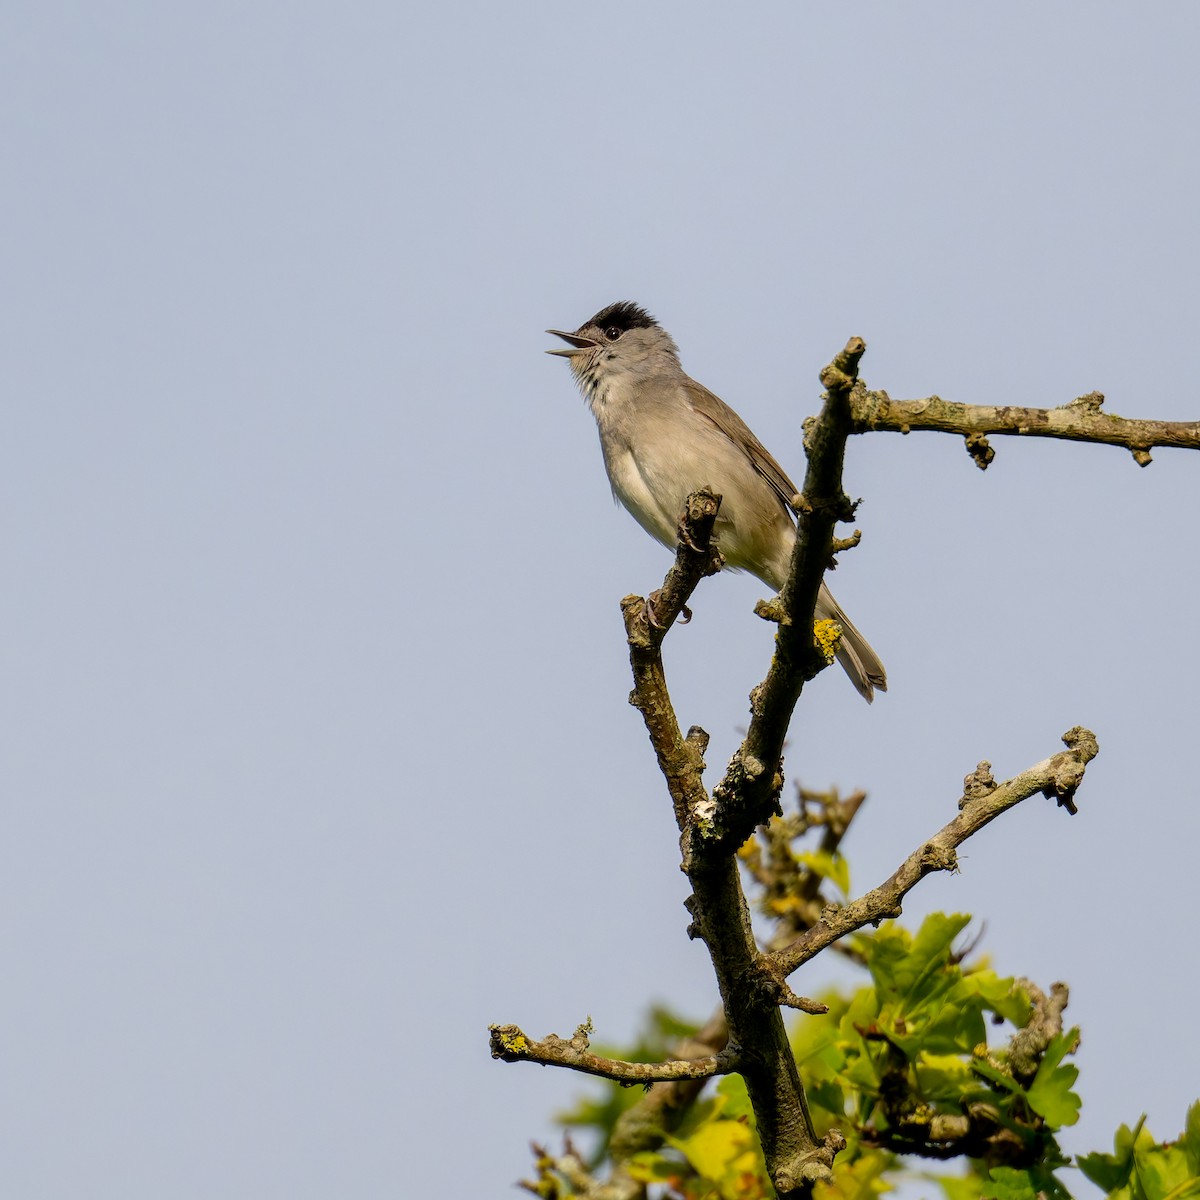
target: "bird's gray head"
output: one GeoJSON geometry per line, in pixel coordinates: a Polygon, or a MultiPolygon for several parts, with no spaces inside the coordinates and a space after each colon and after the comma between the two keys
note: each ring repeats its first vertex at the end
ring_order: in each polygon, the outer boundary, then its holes
{"type": "Polygon", "coordinates": [[[678,350],[672,338],[645,309],[629,301],[621,301],[604,308],[573,332],[550,329],[546,331],[567,341],[569,348],[549,350],[549,354],[566,357],[581,389],[590,402],[597,400],[611,387],[620,385],[627,376],[630,383],[663,372],[675,372],[680,369],[678,350]]]}

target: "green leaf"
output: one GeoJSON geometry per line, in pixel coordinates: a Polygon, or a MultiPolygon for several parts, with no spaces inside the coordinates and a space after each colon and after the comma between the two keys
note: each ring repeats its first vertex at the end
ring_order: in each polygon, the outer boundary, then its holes
{"type": "Polygon", "coordinates": [[[980,969],[964,974],[964,983],[978,994],[988,1009],[995,1012],[1019,1029],[1027,1024],[1032,1012],[1032,1006],[1027,993],[1010,977],[1000,978],[991,969],[980,969]]]}
{"type": "Polygon", "coordinates": [[[1200,1193],[1200,1181],[1192,1165],[1188,1161],[1187,1147],[1178,1142],[1161,1146],[1141,1144],[1134,1146],[1134,1173],[1147,1200],[1182,1200],[1183,1196],[1192,1196],[1200,1193]]]}
{"type": "Polygon", "coordinates": [[[836,1121],[846,1116],[846,1098],[843,1090],[835,1080],[823,1080],[807,1085],[806,1090],[810,1105],[815,1110],[822,1110],[836,1121]]]}
{"type": "Polygon", "coordinates": [[[882,1178],[892,1164],[891,1156],[885,1152],[867,1151],[852,1160],[846,1160],[844,1155],[840,1156],[831,1181],[820,1185],[817,1195],[823,1200],[872,1200],[893,1187],[882,1178]]]}
{"type": "Polygon", "coordinates": [[[1177,1200],[1200,1193],[1200,1181],[1189,1167],[1186,1151],[1179,1145],[1167,1145],[1135,1150],[1135,1171],[1147,1200],[1164,1200],[1168,1197],[1177,1200]]]}
{"type": "Polygon", "coordinates": [[[676,1136],[682,1138],[688,1136],[704,1124],[720,1117],[723,1105],[723,1101],[718,1097],[713,1096],[704,1098],[691,1105],[683,1117],[679,1126],[675,1131],[676,1136]]]}
{"type": "Polygon", "coordinates": [[[1123,1125],[1118,1130],[1114,1137],[1115,1154],[1111,1155],[1100,1152],[1076,1157],[1077,1164],[1086,1177],[1108,1193],[1128,1184],[1133,1163],[1133,1146],[1141,1133],[1146,1117],[1144,1113],[1133,1128],[1123,1125]]]}
{"type": "MultiPolygon", "coordinates": [[[[715,1184],[722,1198],[729,1198],[744,1193],[743,1188],[748,1177],[758,1179],[765,1185],[765,1168],[757,1138],[749,1126],[741,1121],[717,1120],[708,1124],[686,1139],[667,1137],[668,1143],[682,1152],[695,1171],[704,1179],[715,1184]]],[[[765,1186],[757,1186],[754,1194],[764,1194],[765,1186]]]]}
{"type": "Polygon", "coordinates": [[[981,1000],[961,977],[951,981],[952,985],[938,1007],[930,1011],[930,1019],[924,1031],[921,1046],[931,1053],[953,1053],[970,1054],[976,1046],[987,1040],[981,1000]]]}
{"type": "Polygon", "coordinates": [[[909,1012],[928,996],[941,969],[948,966],[953,942],[970,921],[969,915],[933,913],[926,917],[914,939],[894,924],[889,924],[876,939],[869,966],[882,1000],[892,998],[898,1001],[902,1012],[909,1012]]]}
{"type": "Polygon", "coordinates": [[[1035,1200],[1038,1190],[1032,1180],[1028,1171],[1007,1167],[994,1167],[989,1172],[989,1180],[984,1185],[980,1193],[982,1197],[997,1200],[1035,1200]]]}
{"type": "Polygon", "coordinates": [[[807,851],[795,854],[797,861],[807,866],[814,872],[834,885],[843,896],[848,896],[850,889],[849,863],[841,854],[822,851],[807,851]]]}
{"type": "Polygon", "coordinates": [[[741,1075],[734,1074],[723,1077],[717,1085],[716,1090],[721,1099],[720,1114],[723,1119],[738,1120],[747,1120],[753,1128],[754,1118],[752,1106],[744,1080],[741,1075]]]}
{"type": "Polygon", "coordinates": [[[1076,1156],[1076,1164],[1085,1176],[1103,1190],[1110,1193],[1125,1185],[1128,1179],[1132,1160],[1123,1164],[1113,1156],[1100,1152],[1076,1156]]]}
{"type": "Polygon", "coordinates": [[[753,1138],[749,1129],[739,1122],[717,1121],[709,1124],[685,1140],[671,1139],[672,1143],[680,1149],[696,1171],[706,1178],[716,1181],[732,1171],[734,1163],[742,1156],[752,1153],[753,1138]]]}
{"type": "Polygon", "coordinates": [[[1024,1095],[1024,1090],[1021,1085],[1005,1072],[996,1067],[990,1062],[982,1058],[977,1058],[972,1061],[972,1068],[976,1073],[1005,1091],[1020,1095],[1024,1095]]]}
{"type": "Polygon", "coordinates": [[[632,1156],[626,1166],[633,1179],[647,1183],[668,1183],[676,1179],[687,1170],[679,1161],[666,1158],[658,1152],[648,1151],[641,1151],[632,1156]]]}
{"type": "Polygon", "coordinates": [[[1078,1043],[1078,1029],[1073,1029],[1054,1038],[1046,1049],[1036,1075],[1027,1092],[1030,1105],[1055,1129],[1077,1123],[1081,1104],[1080,1098],[1071,1090],[1079,1075],[1078,1068],[1071,1064],[1061,1065],[1063,1057],[1078,1043]]]}
{"type": "Polygon", "coordinates": [[[968,1062],[960,1054],[938,1055],[923,1053],[914,1062],[916,1080],[921,1095],[926,1101],[957,1104],[966,1092],[978,1090],[976,1078],[968,1062]]]}
{"type": "Polygon", "coordinates": [[[948,1200],[978,1200],[981,1194],[982,1186],[982,1180],[974,1174],[969,1174],[965,1176],[925,1176],[940,1185],[948,1200]]]}
{"type": "Polygon", "coordinates": [[[1200,1174],[1200,1099],[1189,1108],[1187,1115],[1185,1128],[1179,1139],[1188,1153],[1193,1170],[1200,1174]]]}

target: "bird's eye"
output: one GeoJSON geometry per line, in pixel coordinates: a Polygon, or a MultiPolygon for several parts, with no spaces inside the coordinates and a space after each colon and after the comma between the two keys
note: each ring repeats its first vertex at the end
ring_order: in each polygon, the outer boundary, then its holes
{"type": "Polygon", "coordinates": [[[621,328],[614,326],[610,326],[605,331],[605,336],[611,341],[618,340],[623,331],[621,328]]]}

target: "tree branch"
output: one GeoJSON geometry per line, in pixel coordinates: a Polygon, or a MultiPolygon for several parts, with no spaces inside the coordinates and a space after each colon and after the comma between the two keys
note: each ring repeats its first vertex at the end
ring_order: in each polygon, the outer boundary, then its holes
{"type": "Polygon", "coordinates": [[[740,1054],[738,1067],[749,1093],[768,1170],[781,1197],[808,1195],[815,1180],[829,1177],[832,1160],[843,1142],[836,1131],[823,1141],[815,1133],[779,1003],[807,1005],[765,967],[754,937],[735,857],[736,848],[776,803],[782,781],[777,768],[783,737],[802,683],[827,664],[812,637],[812,616],[823,572],[828,563],[834,524],[850,508],[840,489],[840,463],[849,425],[846,404],[849,376],[865,347],[856,339],[828,372],[830,420],[815,425],[807,485],[812,497],[799,504],[802,530],[793,560],[793,579],[785,589],[773,676],[763,685],[772,695],[755,706],[760,728],[766,720],[766,747],[774,740],[769,773],[745,743],[727,773],[723,803],[736,814],[735,822],[721,819],[701,780],[707,735],[695,727],[684,738],[671,702],[661,658],[661,645],[667,627],[701,577],[717,567],[708,542],[720,499],[704,492],[688,496],[675,567],[649,604],[634,595],[622,600],[634,685],[631,701],[641,712],[672,800],[680,832],[684,869],[694,890],[688,904],[693,917],[690,933],[703,939],[710,952],[729,1028],[729,1040],[740,1054]],[[807,619],[793,625],[787,616],[790,595],[799,587],[807,597],[807,619]],[[748,780],[750,796],[737,790],[748,780]]]}
{"type": "Polygon", "coordinates": [[[906,433],[923,430],[957,434],[968,439],[968,450],[980,468],[985,470],[993,456],[985,436],[991,434],[1045,437],[1113,445],[1129,449],[1138,465],[1145,466],[1151,462],[1150,448],[1160,446],[1200,450],[1200,422],[1176,422],[1128,419],[1100,410],[1105,397],[1097,391],[1081,396],[1065,405],[1049,409],[1009,406],[983,406],[952,403],[935,395],[919,400],[893,400],[885,391],[872,391],[860,384],[854,390],[850,403],[854,433],[885,431],[906,433]]]}
{"type": "Polygon", "coordinates": [[[923,878],[934,871],[957,870],[956,848],[1002,813],[1038,792],[1056,799],[1059,805],[1075,813],[1074,795],[1083,778],[1085,767],[1098,753],[1098,743],[1092,732],[1077,726],[1062,736],[1067,748],[1002,784],[996,784],[985,761],[967,778],[958,816],[914,851],[887,881],[841,909],[830,906],[819,922],[770,959],[781,980],[837,940],[866,925],[901,915],[901,900],[923,878]]]}
{"type": "Polygon", "coordinates": [[[570,1040],[551,1034],[539,1041],[531,1039],[516,1025],[489,1026],[491,1054],[494,1058],[509,1062],[525,1061],[568,1068],[626,1085],[705,1079],[735,1071],[737,1067],[737,1055],[727,1050],[702,1058],[670,1061],[659,1063],[637,1063],[603,1057],[589,1052],[590,1022],[579,1026],[570,1040]]]}
{"type": "Polygon", "coordinates": [[[711,543],[713,527],[722,499],[706,489],[689,495],[681,518],[676,558],[660,589],[647,600],[631,594],[621,601],[634,684],[629,702],[641,711],[661,771],[667,783],[680,830],[691,825],[694,814],[706,811],[711,804],[701,777],[707,734],[695,727],[684,739],[669,697],[660,649],[669,627],[682,612],[700,579],[720,570],[722,559],[711,543]]]}
{"type": "Polygon", "coordinates": [[[853,518],[854,506],[842,490],[842,468],[845,445],[851,429],[850,394],[866,344],[856,336],[820,375],[827,392],[821,414],[805,425],[805,447],[808,459],[803,492],[793,503],[799,515],[797,537],[788,579],[778,599],[758,608],[759,614],[778,621],[775,650],[766,678],[751,694],[752,716],[746,737],[729,763],[724,779],[714,790],[716,805],[713,821],[698,827],[699,843],[694,838],[689,850],[711,856],[733,853],[761,823],[780,812],[779,797],[783,782],[780,767],[784,740],[803,685],[831,662],[831,652],[817,646],[813,634],[813,619],[821,582],[830,562],[836,523],[853,518]]]}

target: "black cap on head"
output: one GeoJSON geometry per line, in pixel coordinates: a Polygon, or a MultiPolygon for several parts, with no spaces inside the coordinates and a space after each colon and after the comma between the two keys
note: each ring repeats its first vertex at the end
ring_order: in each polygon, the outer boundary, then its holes
{"type": "Polygon", "coordinates": [[[615,328],[623,332],[636,328],[658,328],[658,322],[644,309],[633,302],[623,301],[608,305],[586,323],[604,330],[615,328]]]}

